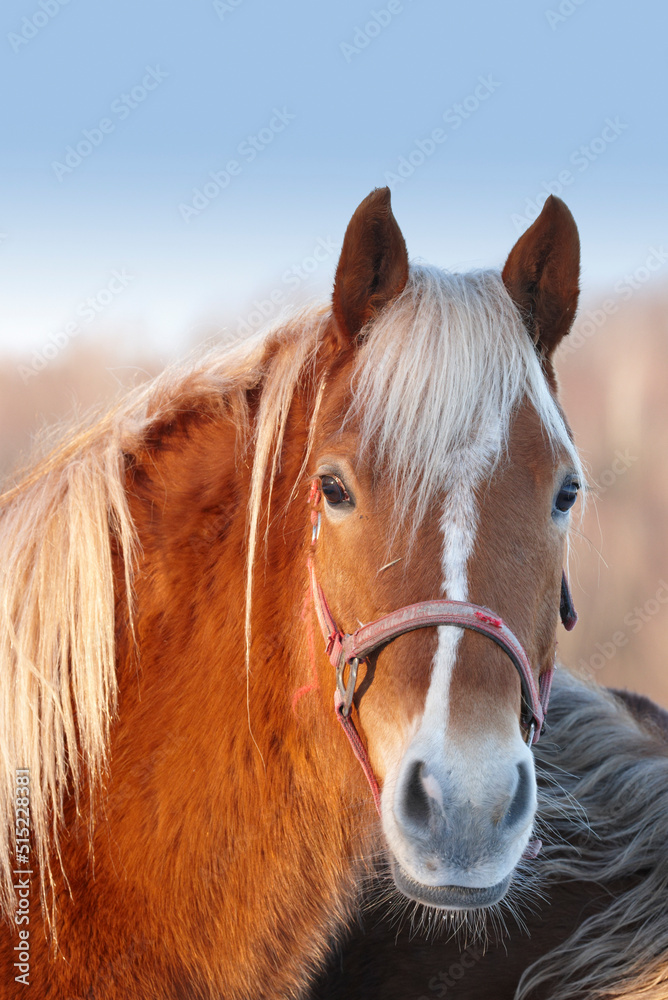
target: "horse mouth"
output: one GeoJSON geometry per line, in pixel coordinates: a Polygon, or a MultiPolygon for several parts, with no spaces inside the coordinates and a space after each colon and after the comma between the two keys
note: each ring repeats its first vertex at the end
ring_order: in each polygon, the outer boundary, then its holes
{"type": "Polygon", "coordinates": [[[480,888],[458,886],[454,885],[435,886],[427,885],[417,881],[405,872],[398,862],[392,861],[392,872],[395,885],[407,897],[420,903],[444,909],[467,910],[489,907],[499,902],[507,892],[512,877],[512,873],[493,886],[480,888]]]}

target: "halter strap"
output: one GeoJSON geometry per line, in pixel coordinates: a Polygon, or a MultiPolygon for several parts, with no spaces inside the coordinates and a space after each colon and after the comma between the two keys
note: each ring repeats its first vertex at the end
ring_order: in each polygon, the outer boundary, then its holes
{"type": "Polygon", "coordinates": [[[571,631],[577,622],[578,616],[574,605],[565,570],[562,570],[562,575],[560,605],[560,616],[564,626],[567,631],[571,631]]]}
{"type": "MultiPolygon", "coordinates": [[[[377,811],[381,814],[379,786],[365,747],[350,715],[360,661],[401,634],[422,628],[449,625],[472,630],[491,638],[508,656],[519,673],[523,703],[523,724],[527,733],[526,742],[535,745],[543,731],[555,666],[555,662],[542,673],[537,686],[528,657],[520,642],[504,621],[487,608],[467,602],[440,600],[426,601],[404,607],[362,626],[353,633],[343,633],[338,627],[316,575],[312,553],[308,561],[311,597],[326,645],[326,653],[336,670],[337,682],[334,698],[336,715],[367,778],[377,811]],[[347,683],[344,676],[346,665],[350,668],[347,683]]],[[[561,572],[560,616],[564,627],[570,632],[578,620],[565,572],[561,572]]],[[[309,498],[312,508],[312,549],[314,549],[320,530],[320,513],[314,509],[318,499],[317,481],[313,481],[309,498]]]]}
{"type": "Polygon", "coordinates": [[[349,715],[354,689],[353,670],[356,675],[357,664],[371,653],[400,635],[421,628],[448,625],[473,630],[490,638],[507,654],[519,673],[525,712],[524,722],[533,744],[538,741],[544,723],[554,667],[544,671],[537,685],[527,656],[521,644],[509,627],[489,609],[467,602],[440,600],[426,601],[404,607],[361,627],[351,634],[342,632],[336,624],[321,586],[317,580],[312,558],[309,562],[311,593],[321,630],[325,639],[328,658],[337,671],[337,681],[342,682],[345,664],[351,665],[351,679],[345,687],[338,685],[345,715],[349,715]]]}

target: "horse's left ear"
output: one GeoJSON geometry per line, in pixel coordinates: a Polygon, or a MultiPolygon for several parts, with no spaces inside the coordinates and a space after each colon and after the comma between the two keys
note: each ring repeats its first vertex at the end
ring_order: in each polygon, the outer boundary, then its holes
{"type": "Polygon", "coordinates": [[[390,301],[403,291],[408,278],[408,257],[403,235],[392,213],[390,189],[386,187],[373,190],[357,208],[347,228],[335,278],[332,305],[339,334],[344,343],[354,341],[365,324],[390,301]]]}
{"type": "Polygon", "coordinates": [[[539,216],[527,231],[523,234],[510,252],[502,273],[503,282],[521,312],[530,335],[542,360],[549,361],[562,338],[568,333],[576,312],[579,292],[580,246],[577,228],[571,213],[563,201],[549,195],[539,216]]]}

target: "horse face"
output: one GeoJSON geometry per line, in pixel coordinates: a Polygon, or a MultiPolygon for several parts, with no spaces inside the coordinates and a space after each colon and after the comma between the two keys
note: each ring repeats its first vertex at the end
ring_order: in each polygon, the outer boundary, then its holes
{"type": "MultiPolygon", "coordinates": [[[[375,773],[382,779],[382,821],[398,887],[411,898],[445,907],[476,907],[494,903],[505,893],[510,876],[529,844],[536,806],[536,785],[532,754],[520,722],[521,696],[519,675],[505,653],[487,638],[471,631],[444,626],[400,635],[361,667],[355,702],[375,773]]],[[[353,432],[323,443],[316,460],[321,490],[321,528],[317,546],[318,577],[342,629],[348,632],[398,608],[438,597],[469,601],[489,608],[506,622],[522,643],[537,677],[553,663],[568,512],[564,510],[575,493],[576,474],[566,455],[553,455],[534,408],[523,406],[512,425],[506,457],[488,480],[474,488],[465,480],[435,498],[414,540],[392,532],[393,502],[383,471],[357,460],[353,432]]]]}
{"type": "MultiPolygon", "coordinates": [[[[402,506],[395,473],[359,443],[359,427],[350,419],[341,431],[336,416],[345,410],[344,394],[333,393],[324,405],[315,455],[315,475],[320,482],[320,531],[315,554],[318,576],[341,629],[348,631],[406,605],[442,597],[488,606],[519,637],[537,677],[553,663],[568,513],[577,493],[578,475],[570,449],[555,446],[535,405],[525,396],[514,409],[501,459],[487,469],[473,448],[455,455],[444,488],[433,487],[416,532],[396,530],[394,511],[402,506]]],[[[485,636],[448,625],[400,635],[362,666],[355,701],[374,771],[382,781],[382,823],[397,887],[410,898],[444,908],[465,909],[491,905],[504,896],[516,866],[529,844],[536,807],[536,785],[532,755],[520,723],[521,693],[518,673],[504,652],[485,636]]],[[[545,231],[566,262],[573,258],[566,244],[572,235],[565,206],[550,206],[511,254],[504,275],[517,303],[521,298],[518,252],[534,289],[545,282],[545,269],[535,274],[535,244],[542,246],[545,263],[545,231]]],[[[550,356],[560,338],[554,335],[555,316],[564,318],[550,298],[546,324],[543,298],[531,303],[536,343],[548,384],[553,384],[550,356]]],[[[359,309],[362,294],[336,294],[343,283],[340,263],[333,297],[338,325],[355,338],[355,324],[374,317],[359,309]],[[344,310],[344,301],[357,301],[356,313],[344,310]]],[[[382,305],[383,276],[372,282],[377,308],[382,305]]],[[[397,244],[391,212],[383,245],[397,244]]],[[[355,260],[348,229],[341,262],[355,260]]],[[[562,271],[557,286],[570,289],[562,271]]],[[[396,263],[384,273],[401,274],[396,263]]],[[[388,301],[398,292],[390,281],[388,301]]],[[[363,271],[357,259],[356,281],[363,271]]]]}

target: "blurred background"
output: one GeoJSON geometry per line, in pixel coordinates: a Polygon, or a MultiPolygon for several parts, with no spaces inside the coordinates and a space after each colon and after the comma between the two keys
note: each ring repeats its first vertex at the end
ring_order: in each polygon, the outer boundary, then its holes
{"type": "Polygon", "coordinates": [[[552,191],[566,199],[579,225],[583,251],[581,311],[558,363],[564,403],[594,485],[587,515],[573,540],[570,575],[581,623],[560,641],[561,659],[602,682],[646,692],[668,707],[668,510],[668,425],[668,219],[665,90],[667,8],[657,0],[564,0],[452,3],[441,0],[346,0],[273,4],[267,0],[143,1],[5,0],[0,15],[2,110],[0,221],[0,472],[9,478],[41,428],[114,396],[205,341],[244,337],[290,305],[328,295],[345,226],[356,205],[373,187],[388,183],[411,256],[455,270],[499,265],[552,191]]]}

